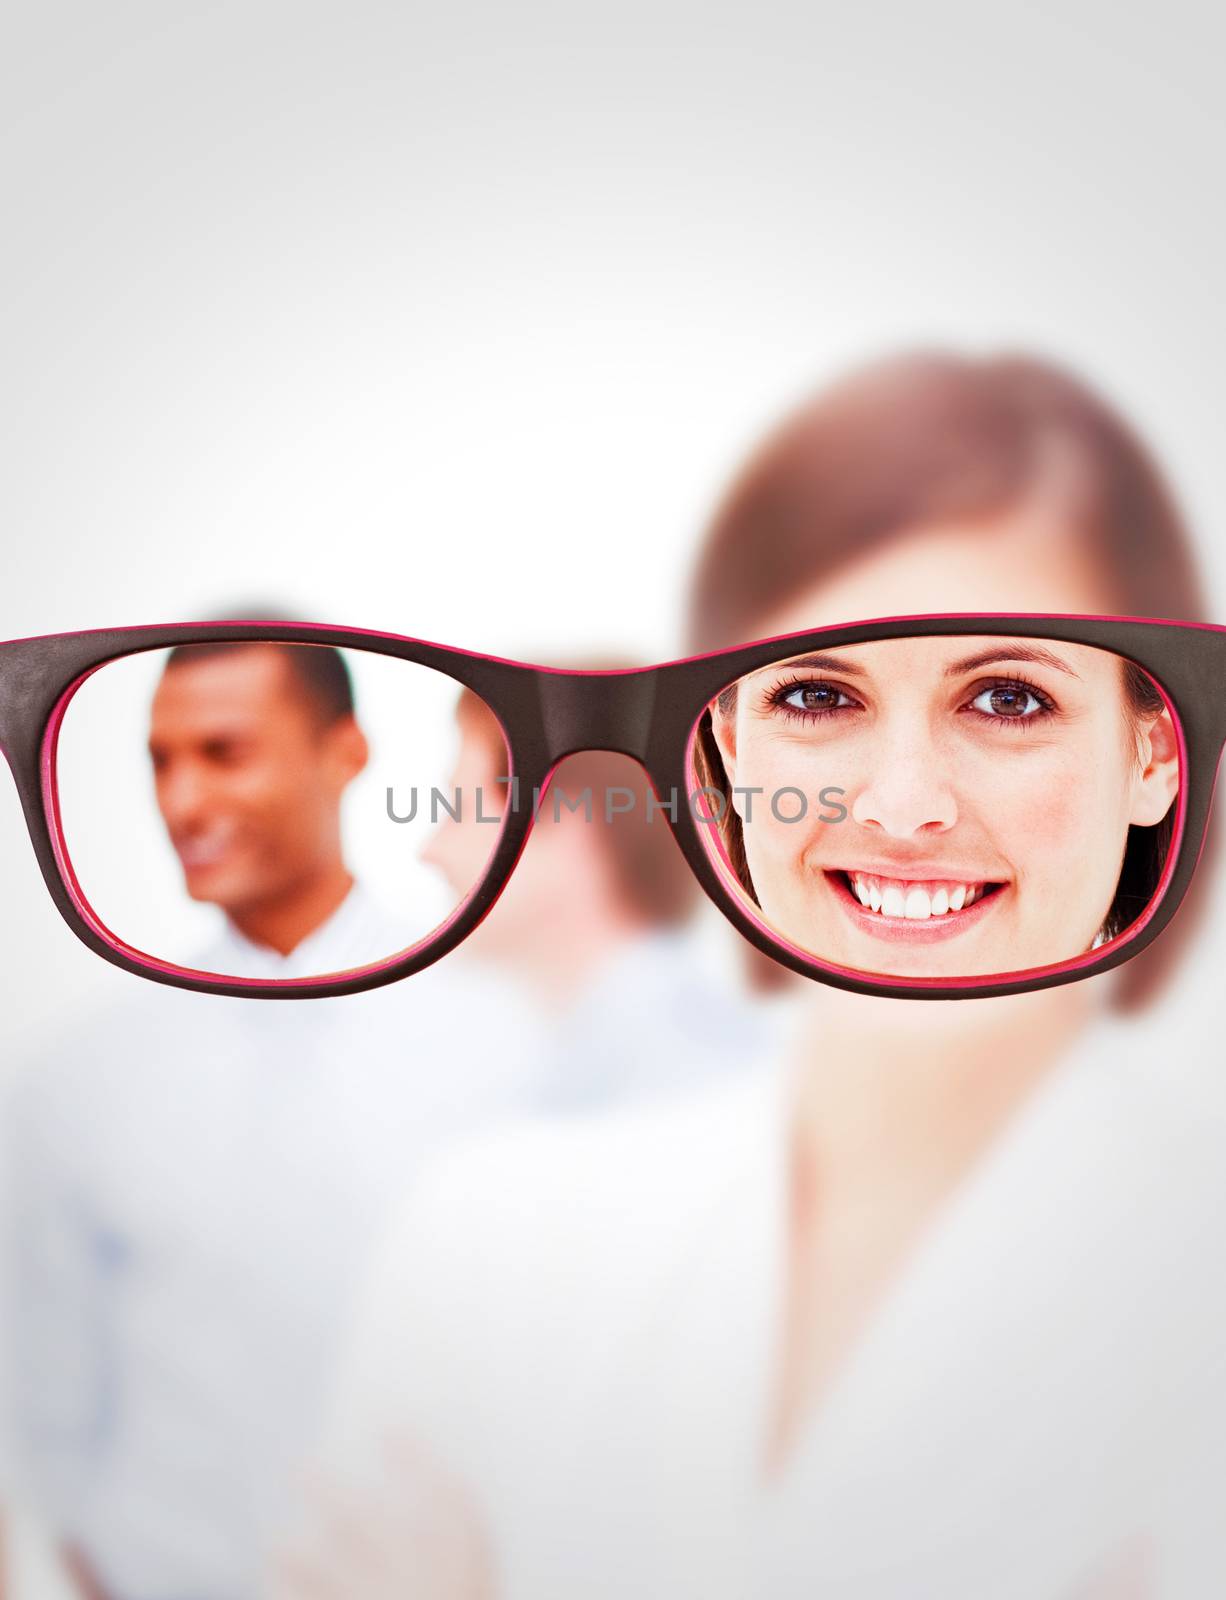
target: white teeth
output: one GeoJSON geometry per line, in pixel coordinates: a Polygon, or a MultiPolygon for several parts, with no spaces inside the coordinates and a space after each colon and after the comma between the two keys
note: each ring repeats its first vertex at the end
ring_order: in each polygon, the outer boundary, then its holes
{"type": "Polygon", "coordinates": [[[857,900],[865,908],[885,916],[921,920],[967,909],[983,896],[986,886],[982,883],[957,883],[931,880],[923,884],[912,881],[884,879],[868,874],[849,872],[848,877],[857,900]]]}
{"type": "Polygon", "coordinates": [[[906,896],[904,913],[907,919],[920,920],[928,919],[931,915],[931,904],[928,894],[921,888],[913,888],[906,896]]]}
{"type": "Polygon", "coordinates": [[[889,916],[905,916],[905,903],[903,891],[896,886],[892,885],[884,888],[882,895],[882,914],[889,916]]]}

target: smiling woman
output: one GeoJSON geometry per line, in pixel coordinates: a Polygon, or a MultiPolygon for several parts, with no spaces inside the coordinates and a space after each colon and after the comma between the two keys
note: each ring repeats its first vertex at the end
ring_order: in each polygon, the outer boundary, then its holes
{"type": "MultiPolygon", "coordinates": [[[[1104,1015],[1139,971],[1154,987],[1150,948],[1103,976],[958,1004],[923,1004],[817,983],[798,999],[783,1059],[760,1060],[729,1093],[692,1096],[645,1116],[504,1129],[449,1157],[416,1189],[379,1265],[337,1407],[328,1459],[359,1495],[310,1520],[325,1546],[291,1600],[382,1592],[451,1600],[806,1597],[1074,1600],[1220,1594],[1226,1565],[1220,1509],[1222,1291],[1213,1262],[1225,1212],[1220,1140],[1165,1068],[1192,1036],[1172,1007],[1153,1036],[1104,1015]],[[468,1515],[431,1540],[416,1517],[435,1476],[464,1486],[468,1515]],[[416,1467],[389,1483],[392,1439],[413,1439],[416,1467]],[[442,1548],[465,1577],[430,1587],[430,1561],[442,1548]],[[387,1583],[378,1591],[369,1564],[386,1551],[387,1583]]],[[[1123,931],[1159,887],[1174,828],[1186,849],[1199,781],[1198,734],[1177,674],[1130,630],[1098,632],[1112,612],[1195,616],[1200,600],[1188,544],[1161,478],[1113,412],[1076,381],[1036,361],[903,357],[836,385],[765,442],[720,511],[698,563],[690,644],[705,653],[754,639],[753,654],[717,670],[684,712],[691,772],[714,790],[701,848],[748,918],[825,961],[904,973],[900,985],[1068,960],[1123,931]]]]}
{"type": "Polygon", "coordinates": [[[1024,970],[1069,960],[1120,934],[1142,914],[1162,881],[1179,783],[1178,737],[1163,695],[1146,673],[1110,651],[1069,642],[950,635],[886,640],[781,660],[734,683],[713,700],[693,748],[703,783],[724,797],[719,828],[707,830],[746,895],[776,930],[805,951],[844,968],[903,976],[976,976],[1024,970]],[[805,795],[838,787],[848,814],[840,827],[827,827],[809,810],[782,811],[772,798],[787,788],[805,795]]]}
{"type": "MultiPolygon", "coordinates": [[[[1204,619],[1205,603],[1186,527],[1168,483],[1145,443],[1110,404],[1077,377],[1033,356],[1006,354],[982,360],[935,352],[894,357],[849,374],[788,417],[754,451],[722,500],[700,557],[693,590],[691,647],[713,651],[735,640],[783,635],[849,619],[961,612],[1082,613],[1204,619]]],[[[851,817],[807,864],[912,882],[929,855],[941,869],[1013,878],[1014,933],[1002,971],[1065,960],[1097,913],[1083,949],[1136,927],[1162,882],[1179,808],[1170,804],[1157,820],[1124,822],[1125,792],[1155,761],[1148,796],[1179,784],[1171,716],[1155,683],[1132,661],[1099,654],[1097,677],[1077,681],[1050,662],[1089,663],[1094,653],[1066,642],[1022,638],[1011,660],[983,659],[931,701],[902,665],[883,699],[844,671],[782,657],[766,687],[780,692],[782,722],[765,719],[788,749],[866,783],[867,822],[851,817]],[[1093,836],[1091,855],[1120,850],[1114,894],[1074,915],[1067,897],[1088,868],[1079,855],[1066,881],[1057,873],[1057,822],[1076,797],[1107,809],[1079,824],[1093,836]],[[1074,745],[1111,713],[1138,765],[1121,772],[1113,745],[1114,799],[1104,793],[1106,774],[1077,759],[1074,745]],[[900,839],[874,814],[875,799],[919,782],[912,800],[962,807],[951,827],[939,808],[900,839]],[[1071,770],[1019,812],[1010,799],[1063,750],[1071,770]],[[994,772],[1008,773],[1007,802],[991,801],[989,833],[977,801],[989,751],[994,772]],[[1059,885],[1048,938],[1040,939],[1039,883],[1059,885]],[[1072,715],[1097,683],[1093,714],[1072,715]],[[795,719],[825,709],[836,714],[825,721],[795,719]],[[863,765],[870,743],[878,764],[863,765]]],[[[881,906],[871,927],[836,918],[838,885],[809,884],[827,915],[815,928],[796,880],[782,902],[770,864],[770,815],[730,815],[707,842],[728,861],[723,877],[771,923],[769,903],[782,906],[780,927],[799,943],[836,928],[845,960],[861,970],[972,973],[955,955],[986,957],[992,923],[1005,932],[1005,903],[938,947],[883,939],[881,906]],[[747,860],[758,838],[758,871],[747,860]]],[[[1158,991],[1201,921],[1208,873],[1203,867],[1174,927],[1122,970],[1111,991],[1114,1007],[1134,1010],[1158,991]]],[[[693,764],[715,786],[748,785],[744,759],[760,754],[755,740],[730,778],[724,760],[751,711],[735,683],[715,698],[695,733],[693,764]]],[[[943,643],[935,638],[838,652],[878,667],[943,643]]],[[[999,644],[992,638],[958,649],[966,657],[999,644]]],[[[769,969],[756,968],[764,987],[779,981],[769,969]]],[[[929,913],[939,904],[940,881],[928,896],[929,913]]]]}

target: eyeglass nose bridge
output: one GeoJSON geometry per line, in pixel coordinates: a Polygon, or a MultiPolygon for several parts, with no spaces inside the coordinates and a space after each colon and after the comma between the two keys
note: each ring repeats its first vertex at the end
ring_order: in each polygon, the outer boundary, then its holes
{"type": "Polygon", "coordinates": [[[542,722],[550,765],[578,751],[601,749],[622,753],[642,763],[646,760],[659,675],[651,668],[600,672],[542,672],[538,679],[542,722]]]}

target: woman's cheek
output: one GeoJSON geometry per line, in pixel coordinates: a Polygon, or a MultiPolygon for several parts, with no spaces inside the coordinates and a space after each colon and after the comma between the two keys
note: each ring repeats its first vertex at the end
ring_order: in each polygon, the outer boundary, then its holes
{"type": "Polygon", "coordinates": [[[1009,815],[1009,834],[999,836],[1026,891],[1023,908],[1055,925],[1076,925],[1080,938],[1083,916],[1096,925],[1100,917],[1104,844],[1112,829],[1104,830],[1103,799],[1097,778],[1095,760],[1083,751],[1077,756],[1047,763],[1012,787],[1016,798],[1009,815]]]}
{"type": "Polygon", "coordinates": [[[815,764],[814,753],[780,738],[766,738],[742,744],[735,786],[743,793],[733,796],[733,802],[742,819],[745,848],[758,894],[781,909],[804,891],[805,857],[814,831],[824,826],[815,819],[823,808],[817,798],[821,785],[812,786],[811,774],[815,764]]]}
{"type": "Polygon", "coordinates": [[[778,848],[790,854],[801,851],[819,813],[832,809],[820,799],[822,789],[838,780],[831,777],[832,763],[822,752],[793,741],[771,740],[738,769],[737,788],[753,788],[754,794],[734,796],[734,802],[743,819],[749,813],[747,827],[780,838],[778,848]]]}
{"type": "Polygon", "coordinates": [[[1026,752],[1027,759],[1010,762],[985,775],[978,787],[978,797],[985,806],[982,814],[991,819],[992,834],[1005,859],[1041,866],[1045,859],[1054,862],[1078,846],[1083,837],[1086,809],[1084,763],[1066,758],[1035,760],[1026,752]]]}

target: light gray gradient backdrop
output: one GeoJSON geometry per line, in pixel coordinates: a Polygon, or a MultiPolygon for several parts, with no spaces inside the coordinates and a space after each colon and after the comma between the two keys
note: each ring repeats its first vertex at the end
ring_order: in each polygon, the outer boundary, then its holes
{"type": "MultiPolygon", "coordinates": [[[[680,652],[684,580],[705,514],[747,443],[787,403],[849,362],[903,343],[1026,344],[1075,364],[1122,403],[1160,450],[1195,521],[1218,597],[1223,591],[1226,478],[1222,452],[1223,292],[1221,21],[1207,6],[1030,5],[1024,13],[974,5],[501,7],[240,3],[6,7],[0,48],[0,538],[0,635],[184,619],[250,596],[275,596],[301,614],[544,660],[609,647],[661,659],[680,652]]],[[[10,782],[0,783],[4,1057],[64,1014],[138,982],[98,962],[63,928],[38,878],[10,782]]],[[[1182,989],[1184,1007],[1210,1005],[1226,914],[1216,920],[1182,989]]]]}

